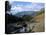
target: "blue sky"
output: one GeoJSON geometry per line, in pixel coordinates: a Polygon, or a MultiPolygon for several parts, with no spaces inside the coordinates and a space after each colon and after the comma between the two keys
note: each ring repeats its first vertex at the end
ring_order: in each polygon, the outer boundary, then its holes
{"type": "Polygon", "coordinates": [[[11,12],[13,15],[19,12],[26,11],[38,11],[43,8],[44,8],[44,3],[38,3],[26,2],[14,1],[10,1],[12,7],[11,8],[11,12]]]}

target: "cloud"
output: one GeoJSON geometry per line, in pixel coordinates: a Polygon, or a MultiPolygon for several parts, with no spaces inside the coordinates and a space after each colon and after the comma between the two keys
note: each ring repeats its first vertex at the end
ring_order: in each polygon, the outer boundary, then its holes
{"type": "Polygon", "coordinates": [[[25,2],[16,2],[10,1],[12,2],[11,6],[12,4],[11,11],[10,11],[13,15],[19,12],[26,11],[38,11],[42,8],[44,8],[44,3],[37,3],[25,2]]]}

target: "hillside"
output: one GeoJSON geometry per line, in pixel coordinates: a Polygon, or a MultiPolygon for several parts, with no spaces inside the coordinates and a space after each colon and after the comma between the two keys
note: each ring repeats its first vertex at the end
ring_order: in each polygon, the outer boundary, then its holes
{"type": "Polygon", "coordinates": [[[25,23],[27,23],[27,30],[30,32],[44,32],[44,14],[43,13],[39,15],[34,17],[31,21],[25,23]]]}
{"type": "Polygon", "coordinates": [[[35,26],[36,27],[32,30],[38,32],[43,32],[44,30],[44,14],[41,14],[35,17],[34,18],[36,22],[35,26]]]}

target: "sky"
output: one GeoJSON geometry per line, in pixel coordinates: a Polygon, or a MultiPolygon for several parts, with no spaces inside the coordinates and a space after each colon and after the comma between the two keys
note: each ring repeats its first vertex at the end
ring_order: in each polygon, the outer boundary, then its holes
{"type": "Polygon", "coordinates": [[[9,1],[11,5],[11,9],[10,13],[14,14],[13,15],[19,12],[26,11],[38,11],[43,8],[44,8],[44,3],[38,3],[26,2],[14,1],[9,1]]]}

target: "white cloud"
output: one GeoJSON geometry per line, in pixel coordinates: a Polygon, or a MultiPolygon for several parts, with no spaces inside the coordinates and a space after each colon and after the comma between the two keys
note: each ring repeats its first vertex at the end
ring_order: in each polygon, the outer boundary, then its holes
{"type": "MultiPolygon", "coordinates": [[[[26,11],[37,11],[44,7],[45,6],[41,3],[30,3],[32,4],[24,5],[23,4],[21,5],[19,4],[18,6],[14,4],[13,6],[12,4],[11,11],[11,12],[13,15],[19,12],[26,11]]],[[[13,2],[15,0],[10,1],[13,2]]]]}

